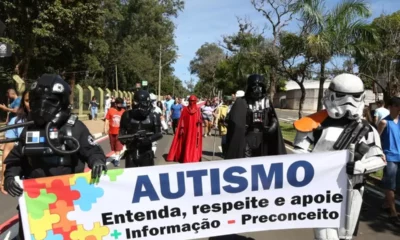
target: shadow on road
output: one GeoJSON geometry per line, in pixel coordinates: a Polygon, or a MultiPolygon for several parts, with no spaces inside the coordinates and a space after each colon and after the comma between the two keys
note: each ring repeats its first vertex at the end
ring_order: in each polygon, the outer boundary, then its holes
{"type": "Polygon", "coordinates": [[[376,195],[371,192],[367,191],[364,196],[364,205],[361,213],[360,220],[367,224],[376,232],[385,233],[383,232],[389,233],[400,236],[400,225],[395,225],[391,224],[388,220],[388,216],[387,212],[383,211],[380,206],[383,204],[383,200],[376,195]]]}
{"type": "Polygon", "coordinates": [[[242,236],[240,235],[233,234],[233,235],[220,236],[214,237],[210,237],[209,240],[255,240],[254,238],[242,236]]]}

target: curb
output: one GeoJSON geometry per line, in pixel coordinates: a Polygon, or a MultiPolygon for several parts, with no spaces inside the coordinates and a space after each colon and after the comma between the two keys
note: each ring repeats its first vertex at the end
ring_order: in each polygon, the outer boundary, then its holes
{"type": "Polygon", "coordinates": [[[96,134],[92,134],[93,138],[95,138],[96,141],[97,139],[102,137],[106,135],[103,133],[94,133],[96,134]]]}

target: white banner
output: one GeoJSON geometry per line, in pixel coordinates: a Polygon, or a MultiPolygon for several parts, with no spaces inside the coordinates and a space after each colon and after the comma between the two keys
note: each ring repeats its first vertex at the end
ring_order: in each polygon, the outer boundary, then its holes
{"type": "Polygon", "coordinates": [[[20,201],[26,239],[51,239],[55,236],[64,237],[54,239],[84,239],[89,236],[93,236],[97,239],[157,239],[168,240],[191,239],[256,231],[305,228],[337,228],[344,225],[347,183],[346,164],[348,157],[347,151],[337,151],[311,154],[299,154],[187,164],[178,164],[139,168],[110,170],[101,180],[99,184],[90,184],[90,173],[23,181],[24,195],[20,201]]]}

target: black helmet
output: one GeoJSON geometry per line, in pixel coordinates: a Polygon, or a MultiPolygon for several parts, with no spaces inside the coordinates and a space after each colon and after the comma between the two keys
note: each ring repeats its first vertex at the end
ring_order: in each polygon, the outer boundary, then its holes
{"type": "Polygon", "coordinates": [[[257,74],[253,74],[248,77],[246,94],[245,95],[246,98],[254,99],[255,100],[259,100],[265,97],[266,95],[266,87],[264,81],[264,77],[261,75],[257,74]]]}
{"type": "Polygon", "coordinates": [[[37,125],[41,126],[46,123],[52,121],[57,118],[58,122],[59,120],[66,121],[70,114],[70,103],[69,99],[71,92],[71,90],[69,86],[60,76],[51,74],[44,74],[35,82],[31,86],[29,94],[29,101],[31,112],[30,112],[32,119],[35,123],[37,125]],[[64,116],[60,118],[60,114],[64,116]]]}
{"type": "Polygon", "coordinates": [[[136,112],[143,117],[146,117],[151,112],[152,106],[151,102],[150,95],[147,91],[143,90],[138,90],[140,91],[135,92],[134,97],[134,104],[132,109],[136,112]]]}

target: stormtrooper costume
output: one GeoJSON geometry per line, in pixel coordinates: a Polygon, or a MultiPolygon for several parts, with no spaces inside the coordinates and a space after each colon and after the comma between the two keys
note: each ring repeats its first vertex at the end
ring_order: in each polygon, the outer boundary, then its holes
{"type": "MultiPolygon", "coordinates": [[[[150,95],[150,99],[153,107],[152,110],[152,112],[156,114],[157,117],[161,117],[162,115],[162,110],[156,105],[157,101],[157,98],[155,94],[151,93],[150,95]]],[[[157,145],[157,141],[153,142],[152,143],[152,150],[154,153],[154,154],[156,153],[157,145]]],[[[162,128],[164,129],[163,125],[162,123],[162,128]]]]}
{"type": "Polygon", "coordinates": [[[351,192],[349,196],[350,212],[346,213],[350,215],[349,221],[346,225],[348,229],[343,225],[338,229],[314,229],[314,235],[316,240],[328,240],[351,239],[356,235],[364,188],[364,174],[372,173],[384,168],[385,164],[383,160],[384,155],[381,146],[380,137],[377,131],[366,121],[361,119],[364,107],[364,101],[365,95],[363,81],[358,77],[351,74],[340,74],[333,79],[329,87],[325,92],[323,102],[325,109],[306,117],[304,117],[294,122],[297,133],[294,141],[294,145],[296,152],[301,153],[330,151],[348,149],[351,143],[355,145],[354,161],[348,163],[346,168],[349,179],[349,188],[351,192]]]}

